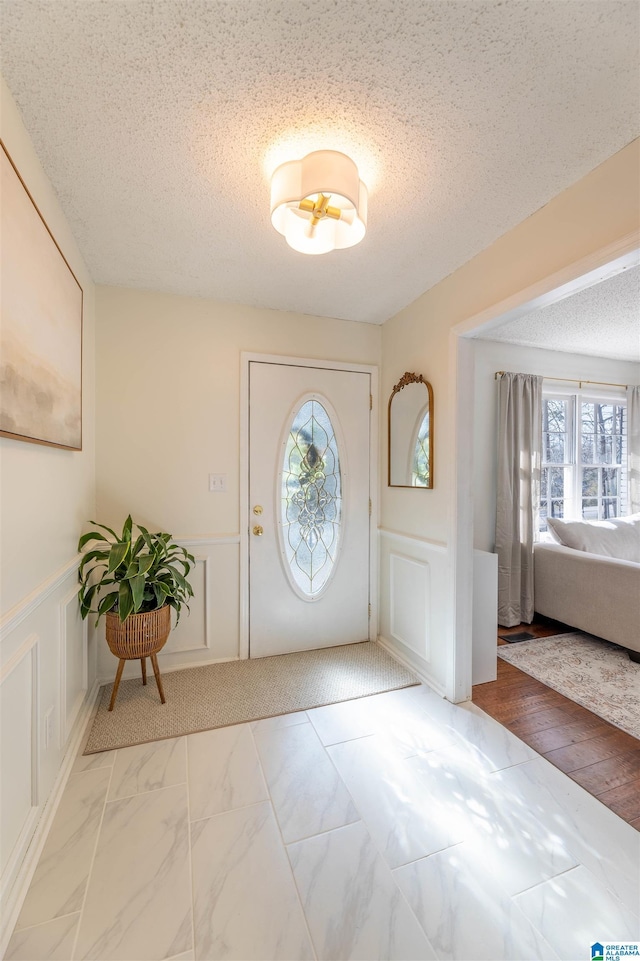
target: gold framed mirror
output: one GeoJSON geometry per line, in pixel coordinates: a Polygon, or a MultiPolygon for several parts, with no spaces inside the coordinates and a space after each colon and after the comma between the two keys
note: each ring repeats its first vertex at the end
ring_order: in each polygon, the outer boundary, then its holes
{"type": "Polygon", "coordinates": [[[388,486],[432,489],[434,485],[433,431],[433,389],[421,374],[406,372],[393,388],[388,405],[388,486]]]}

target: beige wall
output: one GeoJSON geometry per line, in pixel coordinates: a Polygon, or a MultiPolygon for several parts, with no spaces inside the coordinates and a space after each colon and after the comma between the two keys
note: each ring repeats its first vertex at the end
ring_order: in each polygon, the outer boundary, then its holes
{"type": "Polygon", "coordinates": [[[381,329],[375,326],[135,290],[105,287],[97,288],[97,518],[108,524],[121,524],[129,511],[141,523],[164,528],[180,538],[239,532],[240,352],[247,351],[374,364],[379,364],[381,329]],[[226,473],[228,493],[208,493],[208,473],[226,473]]]}
{"type": "MultiPolygon", "coordinates": [[[[640,141],[636,140],[579,181],[387,322],[383,327],[381,392],[383,401],[390,394],[393,385],[406,370],[422,373],[433,384],[435,415],[435,489],[431,491],[392,490],[382,485],[381,523],[384,527],[438,541],[446,541],[452,502],[453,453],[449,439],[452,408],[449,392],[449,340],[451,327],[638,229],[640,208],[640,141]]],[[[381,431],[381,457],[384,464],[387,456],[386,424],[381,431]]]]}
{"type": "Polygon", "coordinates": [[[388,489],[384,472],[387,455],[386,423],[381,423],[381,497],[380,582],[379,586],[381,638],[393,651],[408,660],[434,688],[457,702],[471,696],[473,646],[495,631],[495,623],[486,625],[473,622],[472,487],[457,489],[460,481],[473,472],[472,462],[456,465],[455,438],[460,437],[460,450],[472,448],[474,407],[465,405],[459,419],[454,408],[454,358],[452,328],[612,244],[639,230],[639,141],[629,145],[385,323],[382,335],[381,397],[383,408],[395,382],[407,371],[423,374],[433,385],[435,418],[434,490],[388,489]],[[407,597],[426,614],[420,636],[409,639],[393,626],[400,622],[407,597]],[[413,572],[414,586],[403,580],[407,571],[413,572]],[[402,563],[409,556],[414,566],[402,563]]]}
{"type": "Polygon", "coordinates": [[[19,911],[25,881],[30,875],[64,770],[65,758],[68,770],[86,720],[87,696],[95,677],[97,664],[96,644],[87,623],[81,621],[78,607],[76,565],[78,536],[95,506],[94,288],[53,190],[41,166],[8,89],[0,79],[0,134],[8,151],[84,291],[83,358],[83,451],[75,452],[0,437],[0,579],[1,591],[0,660],[2,664],[0,691],[0,727],[11,734],[2,743],[0,798],[2,813],[2,849],[0,887],[0,946],[5,942],[19,911]]]}
{"type": "Polygon", "coordinates": [[[94,288],[51,185],[42,168],[8,88],[0,77],[0,128],[2,140],[61,249],[84,290],[83,395],[83,451],[75,452],[0,438],[0,466],[2,479],[0,498],[1,551],[0,560],[1,610],[3,615],[76,556],[77,541],[83,525],[94,511],[94,288]]]}
{"type": "MultiPolygon", "coordinates": [[[[170,532],[194,553],[197,563],[191,577],[195,592],[190,616],[182,618],[161,655],[163,669],[238,657],[240,653],[239,511],[241,351],[379,365],[381,329],[374,326],[129,289],[98,287],[97,294],[97,520],[119,528],[129,511],[137,522],[170,532]],[[208,474],[227,474],[227,493],[209,493],[208,474]]],[[[100,647],[99,676],[108,678],[113,670],[112,658],[104,644],[100,647]]]]}

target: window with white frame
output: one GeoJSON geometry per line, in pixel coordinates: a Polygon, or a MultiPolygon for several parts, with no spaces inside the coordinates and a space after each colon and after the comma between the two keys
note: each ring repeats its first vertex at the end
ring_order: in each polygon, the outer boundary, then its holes
{"type": "Polygon", "coordinates": [[[553,390],[545,387],[543,391],[540,532],[547,530],[547,517],[599,520],[623,515],[626,511],[626,439],[626,401],[623,393],[600,393],[583,389],[576,391],[553,390]]]}

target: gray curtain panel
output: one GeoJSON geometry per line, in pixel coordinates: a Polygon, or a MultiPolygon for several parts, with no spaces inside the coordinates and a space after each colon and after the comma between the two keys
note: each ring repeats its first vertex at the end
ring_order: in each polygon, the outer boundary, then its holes
{"type": "Polygon", "coordinates": [[[505,627],[531,622],[534,614],[534,583],[533,546],[538,526],[542,432],[542,376],[505,372],[498,380],[499,412],[496,533],[496,551],[498,555],[498,623],[505,627]]]}
{"type": "Polygon", "coordinates": [[[640,512],[640,386],[629,386],[626,391],[627,395],[627,446],[628,468],[628,514],[634,514],[640,512]]]}

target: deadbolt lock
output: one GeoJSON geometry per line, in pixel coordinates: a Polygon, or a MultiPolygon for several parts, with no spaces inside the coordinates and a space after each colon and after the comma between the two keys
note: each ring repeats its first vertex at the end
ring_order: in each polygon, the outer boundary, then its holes
{"type": "Polygon", "coordinates": [[[253,534],[256,536],[262,536],[264,531],[263,532],[263,527],[259,525],[257,525],[253,527],[253,534]]]}
{"type": "Polygon", "coordinates": [[[261,515],[263,512],[263,507],[260,505],[255,505],[253,509],[253,513],[256,515],[261,515]]]}

